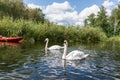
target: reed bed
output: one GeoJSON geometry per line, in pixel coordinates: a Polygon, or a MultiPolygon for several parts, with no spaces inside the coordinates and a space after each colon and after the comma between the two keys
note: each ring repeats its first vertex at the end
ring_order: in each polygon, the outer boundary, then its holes
{"type": "Polygon", "coordinates": [[[107,38],[105,33],[100,28],[86,27],[82,28],[74,26],[64,26],[58,25],[51,23],[36,23],[32,21],[25,20],[23,19],[13,20],[13,18],[9,17],[5,17],[2,19],[0,19],[0,35],[5,36],[22,36],[27,40],[31,39],[31,38],[35,40],[35,42],[38,41],[44,41],[45,37],[50,38],[51,41],[54,42],[63,42],[64,39],[66,39],[70,42],[91,42],[93,43],[103,41],[107,39],[105,38],[107,38]]]}

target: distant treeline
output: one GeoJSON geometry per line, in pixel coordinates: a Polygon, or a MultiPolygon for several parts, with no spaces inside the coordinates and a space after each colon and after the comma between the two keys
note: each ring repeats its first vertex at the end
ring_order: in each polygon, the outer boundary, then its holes
{"type": "Polygon", "coordinates": [[[114,9],[112,11],[110,16],[108,16],[106,15],[107,11],[106,13],[106,8],[103,6],[100,7],[100,11],[96,14],[98,15],[93,14],[93,13],[87,17],[87,20],[86,18],[84,22],[85,26],[93,27],[96,28],[94,27],[99,27],[103,29],[103,30],[106,34],[108,37],[116,36],[120,36],[120,4],[118,4],[118,6],[114,9]]]}

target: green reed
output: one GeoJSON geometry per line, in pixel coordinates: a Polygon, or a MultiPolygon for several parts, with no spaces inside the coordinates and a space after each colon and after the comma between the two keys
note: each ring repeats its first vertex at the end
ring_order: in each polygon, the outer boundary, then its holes
{"type": "Polygon", "coordinates": [[[34,38],[34,41],[38,41],[43,42],[46,37],[51,38],[49,39],[53,42],[63,42],[64,39],[66,39],[71,42],[92,42],[92,43],[106,40],[106,38],[107,38],[105,33],[99,28],[86,27],[82,28],[74,26],[64,26],[58,25],[51,23],[46,23],[48,22],[42,23],[36,23],[32,21],[29,20],[29,21],[21,19],[17,20],[13,20],[13,18],[9,17],[5,17],[2,19],[0,19],[0,35],[5,36],[23,36],[25,40],[30,40],[32,37],[32,41],[34,38]]]}

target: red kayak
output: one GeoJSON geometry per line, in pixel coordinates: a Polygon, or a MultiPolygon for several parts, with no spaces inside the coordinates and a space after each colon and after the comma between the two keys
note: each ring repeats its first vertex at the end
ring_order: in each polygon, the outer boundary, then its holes
{"type": "Polygon", "coordinates": [[[18,42],[24,38],[22,37],[0,37],[0,41],[3,42],[18,42]]]}

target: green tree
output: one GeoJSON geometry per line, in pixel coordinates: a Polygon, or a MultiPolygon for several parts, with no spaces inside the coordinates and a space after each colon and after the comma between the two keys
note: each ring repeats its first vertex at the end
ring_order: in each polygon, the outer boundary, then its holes
{"type": "Polygon", "coordinates": [[[106,10],[104,6],[102,6],[101,5],[100,10],[98,13],[96,20],[96,26],[98,26],[102,28],[103,30],[107,35],[108,36],[110,36],[110,31],[109,33],[110,29],[110,26],[108,20],[108,18],[106,14],[106,10]]]}
{"type": "Polygon", "coordinates": [[[38,22],[42,22],[43,24],[44,20],[44,15],[41,10],[36,8],[37,9],[29,9],[28,12],[28,19],[38,22]]]}
{"type": "Polygon", "coordinates": [[[112,32],[114,35],[120,35],[120,4],[118,4],[118,7],[114,9],[113,9],[112,13],[110,17],[110,20],[109,20],[113,29],[112,32]]]}
{"type": "Polygon", "coordinates": [[[84,23],[85,28],[88,24],[88,19],[85,19],[84,22],[84,23]]]}
{"type": "Polygon", "coordinates": [[[88,22],[91,27],[95,27],[95,14],[93,13],[89,15],[87,20],[87,24],[88,22]]]}
{"type": "Polygon", "coordinates": [[[31,9],[26,6],[28,5],[26,5],[21,1],[23,0],[0,0],[0,18],[2,18],[4,16],[8,16],[13,17],[14,21],[16,19],[24,18],[22,19],[29,19],[34,21],[43,23],[44,21],[44,14],[43,14],[41,9],[31,9]]]}

